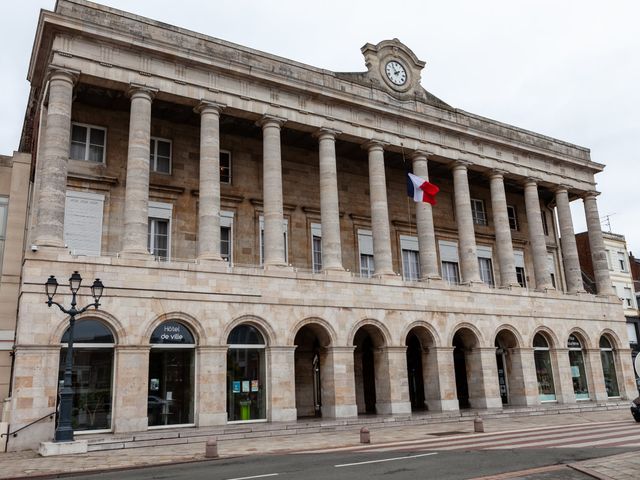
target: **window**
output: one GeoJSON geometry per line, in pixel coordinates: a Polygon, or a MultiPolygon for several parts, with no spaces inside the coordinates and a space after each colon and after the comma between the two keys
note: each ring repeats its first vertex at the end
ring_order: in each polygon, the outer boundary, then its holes
{"type": "Polygon", "coordinates": [[[219,160],[220,168],[220,183],[231,184],[231,152],[223,150],[220,150],[220,156],[219,160]]]}
{"type": "Polygon", "coordinates": [[[510,229],[513,230],[518,231],[519,229],[519,225],[518,225],[516,209],[514,206],[508,205],[507,208],[508,218],[510,229]]]}
{"type": "Polygon", "coordinates": [[[222,258],[231,265],[233,262],[233,226],[234,212],[224,211],[220,211],[220,253],[222,258]]]}
{"type": "Polygon", "coordinates": [[[617,397],[620,395],[618,386],[615,362],[615,355],[611,343],[607,337],[603,335],[600,339],[599,345],[600,349],[604,381],[608,397],[617,397]]]}
{"type": "Polygon", "coordinates": [[[441,240],[439,243],[439,248],[442,271],[442,278],[450,284],[460,284],[460,278],[458,254],[458,250],[457,243],[455,242],[441,240]]]}
{"type": "Polygon", "coordinates": [[[514,250],[514,255],[516,274],[518,283],[521,287],[526,288],[526,279],[524,259],[524,252],[520,250],[514,250]]]}
{"type": "Polygon", "coordinates": [[[95,193],[72,191],[66,191],[63,239],[71,254],[78,255],[99,256],[101,252],[101,245],[103,221],[104,195],[95,193]]]}
{"type": "Polygon", "coordinates": [[[8,197],[0,197],[0,272],[2,271],[3,259],[3,253],[6,240],[6,228],[8,216],[8,197]]]}
{"type": "MultiPolygon", "coordinates": [[[[264,261],[264,218],[262,215],[259,217],[260,233],[260,265],[263,265],[264,261]]],[[[284,257],[285,263],[288,263],[288,219],[284,218],[283,221],[283,231],[284,253],[284,257]]]]}
{"type": "Polygon", "coordinates": [[[148,250],[158,260],[165,261],[170,260],[171,244],[171,225],[172,209],[173,205],[159,202],[149,202],[148,241],[148,250]]]}
{"type": "Polygon", "coordinates": [[[402,257],[403,276],[404,280],[415,281],[419,280],[420,276],[419,251],[418,250],[418,241],[417,237],[400,235],[400,241],[402,257]]]}
{"type": "Polygon", "coordinates": [[[375,273],[375,269],[372,234],[371,231],[358,229],[358,242],[360,258],[360,276],[370,278],[375,273]]]}
{"type": "Polygon", "coordinates": [[[495,284],[492,265],[492,252],[491,247],[477,245],[477,253],[479,266],[479,270],[480,276],[482,281],[489,286],[493,287],[495,284]]]}
{"type": "Polygon", "coordinates": [[[613,270],[612,258],[611,257],[611,252],[609,249],[605,249],[606,256],[609,270],[613,270]]]}
{"type": "Polygon", "coordinates": [[[539,392],[539,398],[541,402],[556,401],[555,389],[552,364],[550,354],[549,344],[546,339],[541,333],[537,333],[534,338],[533,342],[534,352],[534,360],[539,392]]]}
{"type": "Polygon", "coordinates": [[[555,260],[553,254],[549,254],[548,257],[548,267],[550,275],[551,284],[554,289],[558,289],[556,278],[555,260]]]}
{"type": "Polygon", "coordinates": [[[577,400],[589,400],[590,396],[589,395],[588,384],[586,379],[586,375],[582,345],[576,335],[570,334],[567,343],[570,369],[574,392],[577,400]]]}
{"type": "Polygon", "coordinates": [[[71,135],[70,158],[74,160],[80,160],[98,163],[104,163],[105,159],[106,129],[99,127],[84,124],[72,123],[71,135]]]}
{"type": "Polygon", "coordinates": [[[549,234],[546,212],[545,211],[541,211],[541,216],[543,232],[545,236],[548,236],[549,234]]]}
{"type": "Polygon", "coordinates": [[[625,256],[626,256],[624,252],[619,252],[617,253],[618,259],[618,264],[620,268],[620,271],[625,272],[627,271],[626,264],[625,256]]]}
{"type": "Polygon", "coordinates": [[[472,213],[473,223],[477,225],[487,225],[487,219],[484,207],[484,204],[482,200],[475,199],[471,199],[471,207],[472,213]]]}
{"type": "Polygon", "coordinates": [[[152,137],[150,142],[150,167],[151,171],[160,173],[171,174],[171,162],[172,144],[170,140],[152,137]]]}
{"type": "Polygon", "coordinates": [[[630,344],[638,344],[638,338],[637,334],[636,325],[635,323],[627,323],[627,328],[629,340],[630,344]]]}
{"type": "Polygon", "coordinates": [[[626,308],[633,308],[632,292],[631,288],[627,287],[624,287],[623,292],[623,306],[626,308]]]}
{"type": "Polygon", "coordinates": [[[311,243],[312,263],[313,273],[320,273],[323,267],[322,264],[322,239],[321,224],[313,223],[311,225],[311,243]]]}

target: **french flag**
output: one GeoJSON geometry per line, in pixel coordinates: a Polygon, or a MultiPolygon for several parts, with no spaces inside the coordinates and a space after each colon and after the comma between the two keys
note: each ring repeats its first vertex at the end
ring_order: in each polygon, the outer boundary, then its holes
{"type": "Polygon", "coordinates": [[[409,197],[412,197],[415,202],[424,202],[432,205],[436,205],[435,195],[439,192],[439,187],[407,171],[407,193],[409,197]]]}

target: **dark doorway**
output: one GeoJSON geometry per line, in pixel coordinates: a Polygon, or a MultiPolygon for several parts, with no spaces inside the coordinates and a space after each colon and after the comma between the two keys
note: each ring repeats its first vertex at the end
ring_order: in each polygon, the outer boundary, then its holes
{"type": "Polygon", "coordinates": [[[459,408],[470,408],[469,395],[469,391],[467,375],[466,354],[466,349],[464,341],[459,332],[454,336],[453,343],[454,351],[453,353],[457,395],[459,403],[459,408]]]}
{"type": "Polygon", "coordinates": [[[313,323],[302,326],[297,333],[294,340],[296,347],[294,358],[295,366],[295,388],[297,417],[322,417],[323,391],[329,388],[322,376],[322,371],[327,360],[327,347],[331,344],[330,336],[322,326],[313,323]]]}
{"type": "Polygon", "coordinates": [[[422,359],[423,355],[423,349],[419,339],[415,333],[410,332],[406,340],[407,348],[407,362],[408,374],[409,392],[412,410],[425,410],[425,395],[423,371],[422,359]]]}
{"type": "Polygon", "coordinates": [[[366,413],[376,413],[376,399],[375,376],[375,363],[373,347],[373,343],[371,337],[367,334],[362,343],[362,361],[363,381],[364,393],[365,409],[366,413]]]}
{"type": "Polygon", "coordinates": [[[500,393],[502,404],[508,404],[508,393],[507,378],[505,357],[505,353],[503,349],[497,347],[496,357],[498,378],[499,384],[500,393]]]}

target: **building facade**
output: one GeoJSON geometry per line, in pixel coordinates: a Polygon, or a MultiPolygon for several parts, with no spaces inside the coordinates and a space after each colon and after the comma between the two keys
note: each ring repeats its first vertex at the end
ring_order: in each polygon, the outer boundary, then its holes
{"type": "MultiPolygon", "coordinates": [[[[85,279],[100,277],[106,288],[100,309],[83,314],[76,330],[74,426],[78,432],[130,432],[170,426],[204,426],[246,421],[292,421],[301,416],[352,417],[360,413],[405,414],[426,409],[433,411],[614,400],[636,395],[624,314],[612,287],[597,210],[594,175],[604,167],[590,160],[589,150],[455,109],[422,88],[420,80],[425,63],[397,39],[362,46],[367,72],[331,72],[81,0],[59,0],[54,11],[41,14],[28,76],[32,88],[20,150],[31,154],[34,166],[32,204],[23,266],[10,404],[11,429],[19,428],[55,410],[60,366],[68,336],[68,319],[44,304],[43,284],[50,274],[61,280],[77,269],[85,279]],[[584,202],[593,254],[597,295],[584,293],[569,203],[580,198],[584,202]],[[436,205],[414,204],[406,195],[406,169],[439,185],[436,205]]],[[[52,437],[53,423],[39,422],[10,442],[9,449],[27,448],[52,437]]]]}

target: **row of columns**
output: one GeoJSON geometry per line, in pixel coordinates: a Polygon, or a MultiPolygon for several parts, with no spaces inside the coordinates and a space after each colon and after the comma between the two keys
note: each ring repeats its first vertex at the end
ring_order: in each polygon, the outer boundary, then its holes
{"type": "MultiPolygon", "coordinates": [[[[42,185],[38,192],[38,212],[35,244],[46,246],[63,247],[64,214],[73,91],[76,74],[63,70],[56,70],[50,76],[49,99],[43,145],[42,164],[38,167],[42,185]]],[[[129,93],[131,103],[124,214],[123,256],[147,256],[151,105],[157,90],[142,85],[132,85],[129,93]]],[[[219,118],[224,105],[203,100],[194,111],[201,115],[198,258],[202,261],[221,262],[220,243],[219,118]]],[[[287,266],[282,236],[284,222],[281,147],[280,131],[286,119],[265,115],[258,123],[263,132],[264,262],[266,268],[287,266]]],[[[344,271],[342,266],[335,142],[339,131],[321,128],[316,134],[319,144],[320,190],[323,268],[328,271],[344,271]]],[[[362,145],[368,152],[371,222],[376,277],[395,275],[393,268],[384,158],[384,145],[376,140],[362,145]]],[[[480,279],[466,161],[455,161],[452,165],[461,274],[463,283],[480,283],[480,279]]],[[[508,219],[503,171],[493,170],[489,175],[498,264],[502,287],[517,286],[514,255],[508,219]]],[[[536,289],[551,288],[546,244],[541,217],[537,181],[528,178],[524,184],[525,205],[533,256],[536,289]]],[[[566,187],[560,186],[555,192],[568,292],[582,291],[582,279],[566,187]]],[[[613,294],[594,192],[584,196],[584,201],[598,293],[613,294]]],[[[431,204],[421,203],[416,205],[418,243],[422,279],[439,278],[436,245],[431,204]]],[[[411,156],[415,174],[428,180],[428,153],[416,150],[411,156]]]]}

